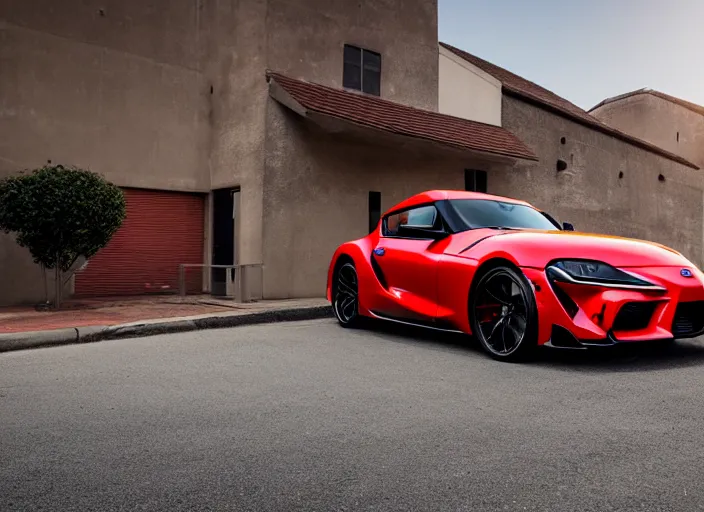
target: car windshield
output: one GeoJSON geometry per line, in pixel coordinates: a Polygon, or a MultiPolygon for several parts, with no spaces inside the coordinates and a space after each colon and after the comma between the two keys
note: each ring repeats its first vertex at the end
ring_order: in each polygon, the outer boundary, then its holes
{"type": "Polygon", "coordinates": [[[450,206],[457,214],[464,225],[463,230],[483,228],[506,229],[533,229],[558,231],[559,227],[554,224],[543,214],[530,206],[493,200],[475,199],[458,199],[449,201],[450,206]]]}

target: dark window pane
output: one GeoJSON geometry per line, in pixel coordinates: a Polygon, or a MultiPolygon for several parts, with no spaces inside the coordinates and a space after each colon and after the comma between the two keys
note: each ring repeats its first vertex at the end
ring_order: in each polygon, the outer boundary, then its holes
{"type": "Polygon", "coordinates": [[[370,94],[380,96],[381,58],[380,54],[370,51],[364,50],[362,55],[363,59],[363,75],[362,86],[363,92],[370,94]]]}
{"type": "Polygon", "coordinates": [[[361,90],[365,93],[380,96],[381,66],[381,56],[380,54],[348,45],[344,45],[343,88],[361,90]]]}
{"type": "Polygon", "coordinates": [[[380,54],[373,52],[364,50],[363,55],[363,63],[365,70],[368,69],[373,70],[379,72],[381,71],[381,58],[380,54]]]}
{"type": "Polygon", "coordinates": [[[361,66],[358,64],[345,63],[343,71],[343,87],[349,89],[362,90],[361,66]]]}
{"type": "Polygon", "coordinates": [[[344,63],[353,63],[359,65],[361,65],[362,58],[361,57],[362,52],[361,49],[353,46],[345,45],[344,48],[344,63]]]}
{"type": "Polygon", "coordinates": [[[357,90],[362,90],[362,49],[345,44],[344,49],[343,84],[344,89],[345,88],[357,90]]]}
{"type": "Polygon", "coordinates": [[[465,172],[465,190],[470,191],[486,193],[487,191],[487,175],[486,171],[466,169],[465,172]]]}
{"type": "Polygon", "coordinates": [[[475,180],[476,186],[476,191],[478,192],[487,193],[487,173],[484,171],[476,171],[476,176],[475,180]]]}
{"type": "Polygon", "coordinates": [[[371,70],[365,68],[363,78],[363,92],[374,95],[379,96],[380,94],[380,72],[371,70]]]}

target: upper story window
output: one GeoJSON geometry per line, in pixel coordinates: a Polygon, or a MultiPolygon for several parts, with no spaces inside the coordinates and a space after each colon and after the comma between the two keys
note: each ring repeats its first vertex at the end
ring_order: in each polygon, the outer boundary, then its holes
{"type": "Polygon", "coordinates": [[[349,45],[344,45],[343,87],[349,89],[358,90],[368,94],[380,96],[381,62],[381,54],[372,51],[349,45]]]}

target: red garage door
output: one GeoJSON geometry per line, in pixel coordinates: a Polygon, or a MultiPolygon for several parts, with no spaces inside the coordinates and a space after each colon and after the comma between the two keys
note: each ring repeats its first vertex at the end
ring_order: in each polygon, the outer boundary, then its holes
{"type": "MultiPolygon", "coordinates": [[[[177,292],[179,263],[203,263],[204,225],[204,195],[133,189],[124,189],[127,208],[126,219],[107,246],[90,259],[86,268],[77,273],[75,281],[75,296],[82,297],[133,295],[168,291],[177,292]]],[[[194,278],[199,279],[200,272],[189,272],[189,286],[194,278]]]]}

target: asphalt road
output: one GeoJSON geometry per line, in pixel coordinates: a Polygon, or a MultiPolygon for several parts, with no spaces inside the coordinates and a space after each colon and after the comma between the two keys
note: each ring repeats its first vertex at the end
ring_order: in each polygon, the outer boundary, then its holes
{"type": "Polygon", "coordinates": [[[309,511],[358,510],[519,510],[581,511],[636,510],[704,510],[704,344],[696,340],[667,349],[605,354],[547,354],[527,366],[494,362],[463,340],[389,328],[349,332],[326,320],[287,324],[264,325],[4,354],[0,356],[0,510],[166,510],[309,511]]]}

